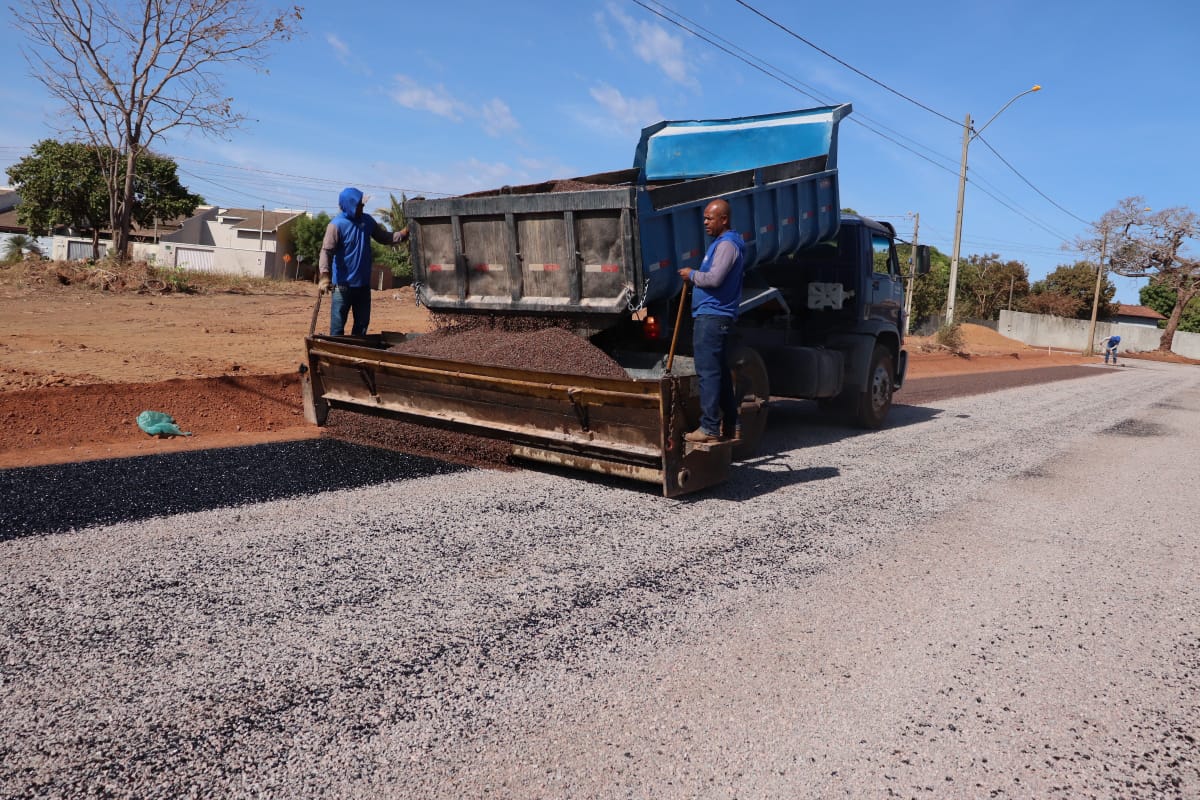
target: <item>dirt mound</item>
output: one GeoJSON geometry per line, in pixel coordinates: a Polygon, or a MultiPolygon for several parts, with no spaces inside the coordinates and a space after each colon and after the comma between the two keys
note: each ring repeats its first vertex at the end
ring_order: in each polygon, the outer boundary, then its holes
{"type": "MultiPolygon", "coordinates": [[[[1018,353],[1030,350],[1029,346],[1022,342],[1002,335],[988,327],[972,323],[961,323],[960,328],[962,343],[961,352],[965,354],[990,355],[1018,353]]],[[[937,335],[909,337],[907,341],[910,350],[921,352],[935,352],[947,350],[937,342],[937,335]]]]}
{"type": "Polygon", "coordinates": [[[395,346],[391,350],[414,355],[424,355],[475,364],[560,373],[601,378],[626,378],[627,374],[621,366],[607,354],[580,336],[556,326],[547,327],[519,318],[490,324],[486,323],[443,327],[395,346]],[[531,331],[523,326],[535,326],[531,331]]]}

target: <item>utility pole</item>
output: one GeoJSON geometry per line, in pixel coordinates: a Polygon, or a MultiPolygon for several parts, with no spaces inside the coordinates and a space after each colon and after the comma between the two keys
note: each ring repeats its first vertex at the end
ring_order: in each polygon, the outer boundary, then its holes
{"type": "Polygon", "coordinates": [[[998,116],[1018,99],[1029,93],[1040,91],[1042,87],[1038,84],[1032,87],[1014,96],[977,130],[972,129],[973,124],[970,114],[965,115],[959,179],[957,208],[955,222],[955,229],[951,259],[945,325],[952,325],[954,321],[961,240],[963,211],[967,178],[967,164],[969,143],[979,136],[998,116]]]}
{"type": "Polygon", "coordinates": [[[919,212],[914,212],[914,230],[911,244],[909,280],[906,289],[906,295],[904,311],[905,315],[905,334],[909,335],[911,331],[911,313],[916,275],[916,255],[918,242],[919,220],[919,212]]]}
{"type": "Polygon", "coordinates": [[[967,114],[964,122],[962,152],[961,158],[955,226],[949,277],[948,294],[944,325],[952,325],[954,321],[958,270],[961,241],[963,212],[967,175],[968,149],[971,138],[971,132],[972,122],[970,114],[967,114]]]}
{"type": "Polygon", "coordinates": [[[1094,355],[1094,343],[1098,312],[1098,302],[1102,285],[1106,271],[1104,264],[1106,255],[1109,226],[1105,223],[1103,229],[1102,243],[1099,263],[1097,267],[1097,278],[1094,291],[1094,295],[1089,328],[1088,338],[1083,355],[1088,356],[1094,355]]]}

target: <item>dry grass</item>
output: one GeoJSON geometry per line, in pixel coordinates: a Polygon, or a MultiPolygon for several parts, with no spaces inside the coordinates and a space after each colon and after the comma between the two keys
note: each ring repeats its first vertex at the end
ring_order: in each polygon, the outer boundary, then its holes
{"type": "Polygon", "coordinates": [[[0,266],[0,285],[18,289],[45,289],[61,287],[70,287],[77,290],[120,293],[159,294],[179,293],[200,294],[309,294],[312,288],[310,283],[158,267],[143,261],[120,262],[105,259],[96,262],[26,259],[0,266]]]}

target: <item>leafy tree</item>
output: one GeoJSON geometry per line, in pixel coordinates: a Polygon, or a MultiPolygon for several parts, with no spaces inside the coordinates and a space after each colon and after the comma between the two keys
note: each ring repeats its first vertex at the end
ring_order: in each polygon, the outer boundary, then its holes
{"type": "Polygon", "coordinates": [[[98,254],[98,233],[102,222],[107,216],[107,203],[99,162],[90,146],[76,143],[63,143],[47,138],[35,144],[30,155],[23,158],[7,170],[10,181],[20,190],[21,202],[17,207],[18,221],[36,235],[47,235],[60,226],[93,231],[94,256],[98,254]]]}
{"type": "MultiPolygon", "coordinates": [[[[930,273],[915,278],[911,316],[914,321],[927,319],[944,312],[948,294],[950,257],[931,246],[930,255],[930,273]]],[[[902,264],[907,264],[911,248],[907,245],[899,245],[898,256],[902,264]]]]}
{"type": "Polygon", "coordinates": [[[1059,293],[1044,291],[1044,285],[1034,284],[1033,291],[1023,299],[1022,310],[1032,314],[1038,314],[1070,318],[1079,317],[1081,305],[1078,298],[1059,293]]]}
{"type": "Polygon", "coordinates": [[[313,270],[317,269],[321,247],[327,227],[332,219],[324,211],[314,216],[305,215],[298,218],[293,224],[293,239],[295,251],[295,255],[301,263],[309,265],[313,270]]]}
{"type": "Polygon", "coordinates": [[[374,215],[378,221],[384,223],[387,228],[393,231],[401,230],[407,226],[407,218],[402,207],[406,201],[406,197],[402,193],[402,198],[398,201],[395,196],[389,193],[389,207],[376,209],[374,215]]]}
{"type": "MultiPolygon", "coordinates": [[[[99,257],[99,234],[108,218],[109,198],[102,167],[112,156],[101,147],[77,142],[64,143],[48,139],[37,143],[32,152],[7,170],[10,179],[20,190],[21,202],[18,206],[18,220],[36,235],[46,235],[60,226],[92,231],[93,258],[99,257]]],[[[134,174],[130,183],[134,191],[131,210],[132,220],[143,227],[151,226],[156,219],[170,219],[190,215],[202,201],[201,197],[190,193],[180,184],[174,160],[143,151],[134,162],[134,174]]]]}
{"type": "MultiPolygon", "coordinates": [[[[1072,265],[1060,265],[1044,279],[1036,282],[1030,287],[1030,293],[1025,302],[1025,309],[1033,313],[1042,313],[1081,319],[1090,319],[1095,290],[1097,265],[1091,262],[1079,261],[1072,265]]],[[[1098,310],[1098,318],[1112,317],[1117,312],[1117,305],[1113,301],[1117,287],[1106,277],[1101,286],[1098,310]]]]}
{"type": "Polygon", "coordinates": [[[41,250],[36,240],[23,234],[13,234],[6,240],[3,263],[13,263],[22,260],[27,254],[41,256],[41,250]]]}
{"type": "Polygon", "coordinates": [[[1111,269],[1126,277],[1147,278],[1175,292],[1175,300],[1160,340],[1159,350],[1170,350],[1175,332],[1179,329],[1184,311],[1200,293],[1200,259],[1186,253],[1188,244],[1200,237],[1200,216],[1186,208],[1176,207],[1153,212],[1146,208],[1142,197],[1130,197],[1121,201],[1116,208],[1106,213],[1105,218],[1115,240],[1112,244],[1111,269]]]}
{"type": "Polygon", "coordinates": [[[34,76],[63,106],[75,134],[93,144],[102,160],[100,171],[108,197],[108,226],[114,233],[114,251],[119,258],[126,258],[137,202],[136,163],[163,134],[177,127],[197,129],[207,134],[222,134],[237,127],[245,117],[232,111],[232,99],[222,92],[221,71],[228,64],[260,65],[272,40],[289,38],[302,15],[299,6],[278,12],[264,11],[256,0],[189,0],[183,3],[154,0],[116,4],[98,0],[30,0],[10,9],[17,29],[26,35],[31,47],[25,52],[34,76]]]}
{"type": "Polygon", "coordinates": [[[1007,307],[1011,296],[1014,304],[1028,294],[1030,287],[1027,268],[1022,262],[1013,260],[1003,262],[998,254],[970,255],[960,266],[959,277],[960,283],[959,296],[963,298],[966,315],[981,319],[997,319],[1001,309],[1007,307]]]}
{"type": "MultiPolygon", "coordinates": [[[[1152,281],[1139,290],[1139,300],[1141,304],[1154,310],[1168,317],[1176,306],[1177,292],[1163,284],[1152,281]]],[[[1178,331],[1200,333],[1200,296],[1192,300],[1182,311],[1178,331]]],[[[1159,321],[1159,327],[1165,327],[1166,321],[1159,321]]]]}
{"type": "MultiPolygon", "coordinates": [[[[411,252],[405,247],[387,247],[372,241],[371,245],[375,262],[388,267],[395,277],[411,278],[412,274],[411,252]]],[[[409,223],[402,207],[407,198],[403,195],[399,201],[389,192],[389,207],[376,209],[375,214],[376,218],[392,231],[400,231],[409,223]]]]}

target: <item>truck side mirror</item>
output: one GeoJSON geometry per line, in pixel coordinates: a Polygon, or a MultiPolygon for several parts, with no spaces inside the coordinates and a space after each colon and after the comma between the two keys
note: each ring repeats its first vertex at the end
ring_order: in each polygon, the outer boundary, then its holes
{"type": "Polygon", "coordinates": [[[930,245],[917,245],[915,248],[914,258],[916,275],[925,275],[929,273],[931,269],[930,245]]]}

